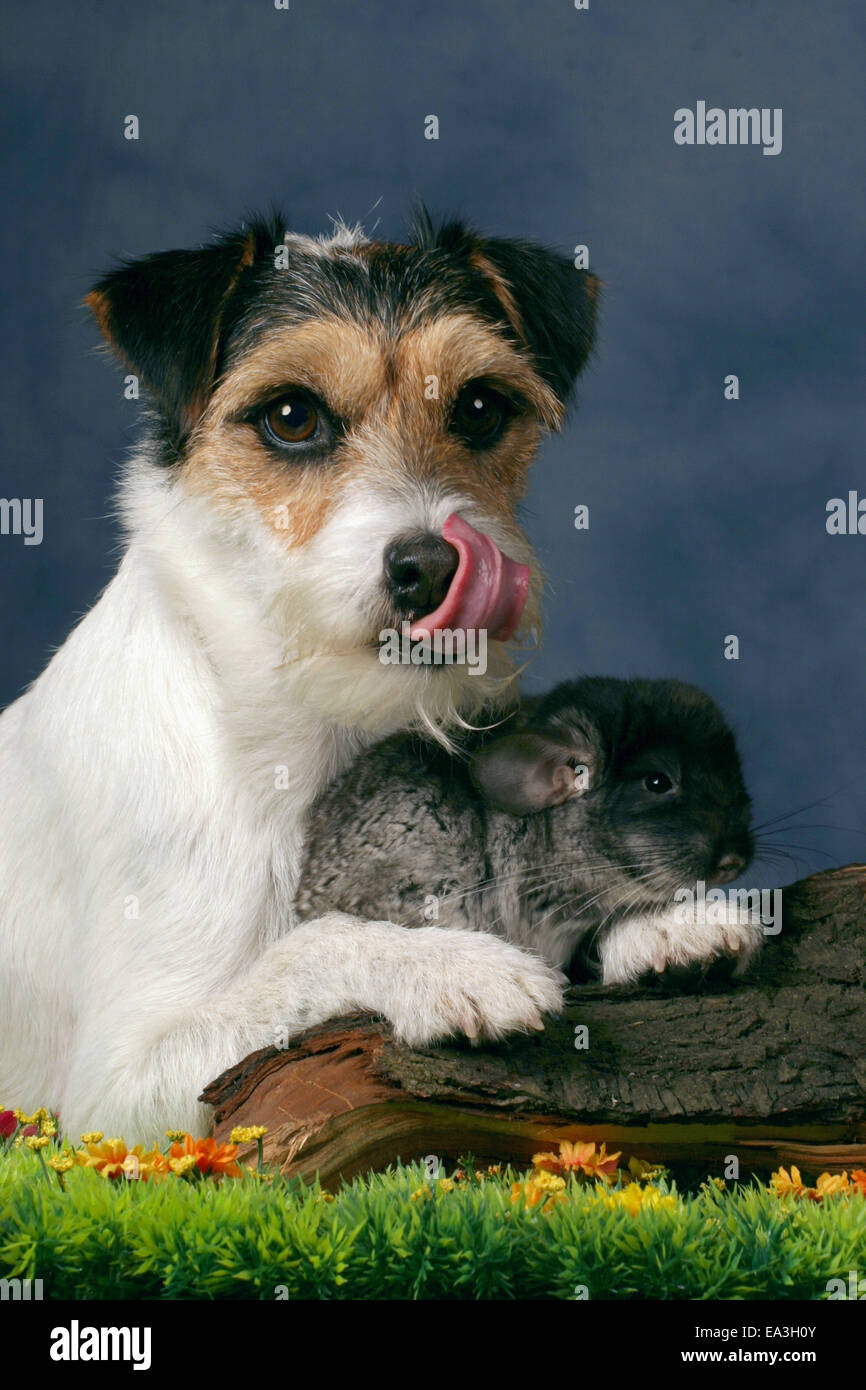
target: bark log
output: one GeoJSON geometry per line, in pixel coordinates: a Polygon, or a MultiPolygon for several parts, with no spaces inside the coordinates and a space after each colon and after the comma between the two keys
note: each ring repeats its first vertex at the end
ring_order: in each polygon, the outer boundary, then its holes
{"type": "Polygon", "coordinates": [[[783,890],[783,932],[768,939],[759,961],[746,978],[680,993],[658,988],[608,989],[594,985],[572,988],[564,1016],[548,1022],[545,1032],[477,1050],[461,1042],[414,1051],[393,1041],[386,1024],[359,1014],[305,1032],[287,1050],[263,1049],[230,1068],[206,1088],[202,1098],[214,1107],[215,1135],[224,1140],[235,1125],[266,1124],[265,1157],[287,1173],[319,1174],[325,1184],[394,1162],[431,1154],[454,1159],[470,1150],[479,1160],[527,1162],[532,1153],[561,1139],[591,1139],[654,1161],[715,1163],[732,1153],[753,1170],[794,1162],[808,1170],[866,1166],[866,865],[852,865],[812,876],[783,890]],[[575,1029],[588,1028],[588,1049],[575,1048],[575,1029]]]}

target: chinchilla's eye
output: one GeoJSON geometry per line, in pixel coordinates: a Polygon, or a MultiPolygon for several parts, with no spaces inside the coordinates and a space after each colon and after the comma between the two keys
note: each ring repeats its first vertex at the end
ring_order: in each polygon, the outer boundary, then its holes
{"type": "Polygon", "coordinates": [[[646,789],[652,793],[658,795],[663,795],[673,790],[673,784],[670,778],[664,772],[655,772],[647,774],[643,780],[643,784],[646,789]]]}

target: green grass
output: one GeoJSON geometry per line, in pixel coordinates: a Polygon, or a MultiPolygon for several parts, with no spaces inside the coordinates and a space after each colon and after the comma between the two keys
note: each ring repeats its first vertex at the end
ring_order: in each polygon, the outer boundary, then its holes
{"type": "Polygon", "coordinates": [[[46,1299],[274,1299],[281,1285],[290,1299],[573,1299],[577,1285],[586,1285],[590,1299],[817,1299],[826,1297],[826,1280],[866,1269],[866,1198],[783,1202],[758,1184],[676,1198],[672,1208],[643,1209],[635,1215],[600,1203],[595,1186],[571,1183],[549,1212],[511,1201],[510,1177],[465,1183],[414,1202],[410,1197],[426,1180],[422,1167],[402,1167],[346,1185],[332,1202],[324,1200],[319,1189],[277,1179],[270,1185],[252,1177],[222,1181],[109,1182],[81,1168],[65,1175],[66,1192],[44,1172],[37,1155],[19,1149],[0,1158],[0,1276],[42,1279],[46,1299]]]}

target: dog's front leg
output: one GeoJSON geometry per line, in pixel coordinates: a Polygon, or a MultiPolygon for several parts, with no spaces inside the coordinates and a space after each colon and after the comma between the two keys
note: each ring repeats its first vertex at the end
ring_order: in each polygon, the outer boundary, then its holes
{"type": "Polygon", "coordinates": [[[603,983],[608,984],[630,984],[647,974],[663,974],[673,969],[706,968],[715,960],[726,958],[734,963],[734,975],[743,974],[763,944],[764,931],[759,916],[744,908],[726,909],[720,922],[677,907],[653,914],[638,914],[621,919],[603,933],[599,943],[603,983]]]}
{"type": "Polygon", "coordinates": [[[281,1045],[305,1028],[354,1010],[370,1011],[389,1020],[399,1040],[418,1047],[461,1033],[474,1040],[501,1038],[511,1032],[543,1028],[543,1015],[560,1011],[565,978],[536,957],[492,935],[433,927],[409,929],[386,922],[369,922],[340,913],[299,925],[269,947],[230,991],[199,1008],[183,1021],[135,1022],[135,1004],[125,1001],[123,1027],[103,1011],[87,1032],[72,1070],[63,1107],[63,1126],[72,1134],[95,1126],[149,1143],[170,1126],[205,1133],[210,1114],[196,1099],[205,1085],[226,1068],[260,1047],[281,1045]]]}

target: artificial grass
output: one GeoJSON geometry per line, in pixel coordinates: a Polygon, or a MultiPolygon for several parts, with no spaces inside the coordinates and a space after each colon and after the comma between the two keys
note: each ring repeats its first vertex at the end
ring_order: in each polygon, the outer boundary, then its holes
{"type": "Polygon", "coordinates": [[[758,1184],[720,1190],[710,1184],[693,1196],[681,1196],[662,1178],[636,1212],[623,1201],[610,1202],[610,1187],[571,1179],[556,1199],[531,1207],[522,1195],[512,1201],[512,1173],[452,1184],[431,1182],[422,1166],[401,1167],[348,1184],[331,1199],[316,1186],[275,1179],[112,1181],[81,1167],[64,1174],[65,1192],[27,1149],[0,1157],[0,1277],[42,1280],[45,1299],[535,1299],[823,1299],[829,1279],[866,1269],[866,1198],[856,1194],[817,1201],[780,1197],[758,1184]]]}

